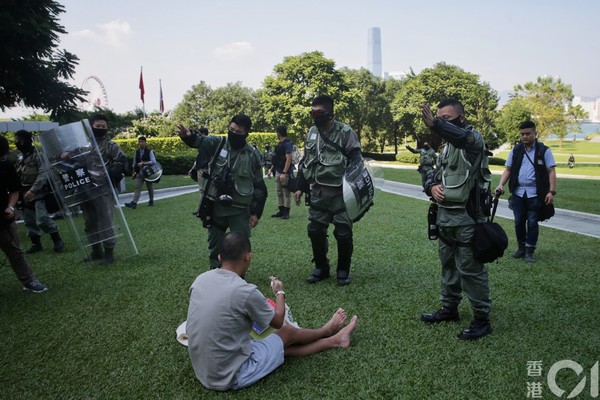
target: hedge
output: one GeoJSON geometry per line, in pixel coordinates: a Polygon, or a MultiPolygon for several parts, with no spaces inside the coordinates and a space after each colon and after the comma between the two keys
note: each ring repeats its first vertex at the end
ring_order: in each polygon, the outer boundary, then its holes
{"type": "MultiPolygon", "coordinates": [[[[147,143],[148,147],[153,150],[157,157],[170,156],[175,156],[185,154],[195,155],[197,150],[188,146],[177,136],[171,137],[147,137],[147,143]]],[[[259,149],[263,151],[266,144],[270,144],[273,148],[277,143],[276,133],[267,132],[251,132],[247,142],[252,144],[256,144],[259,149]]],[[[114,139],[128,158],[133,158],[135,151],[139,148],[137,138],[131,138],[129,139],[114,139]]],[[[215,135],[218,136],[225,136],[223,135],[215,135]]]]}

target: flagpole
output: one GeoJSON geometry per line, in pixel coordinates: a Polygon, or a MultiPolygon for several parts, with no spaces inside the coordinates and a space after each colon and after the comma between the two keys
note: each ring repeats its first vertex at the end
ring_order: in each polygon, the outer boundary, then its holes
{"type": "Polygon", "coordinates": [[[160,78],[159,80],[160,95],[159,100],[159,108],[161,115],[164,114],[164,104],[162,88],[162,81],[160,78]]]}

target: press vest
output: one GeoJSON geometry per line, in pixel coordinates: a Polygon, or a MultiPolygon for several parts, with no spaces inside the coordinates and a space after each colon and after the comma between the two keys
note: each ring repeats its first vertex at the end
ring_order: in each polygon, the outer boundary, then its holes
{"type": "Polygon", "coordinates": [[[336,121],[334,127],[327,134],[327,139],[336,144],[339,148],[334,147],[323,140],[322,135],[316,127],[312,127],[309,131],[305,141],[305,154],[302,163],[302,172],[304,177],[308,183],[316,183],[325,186],[337,187],[341,186],[347,163],[347,157],[339,150],[345,148],[345,143],[351,130],[350,126],[341,123],[336,121]]]}
{"type": "Polygon", "coordinates": [[[141,148],[136,151],[135,160],[135,165],[134,170],[137,174],[138,173],[140,172],[140,168],[137,164],[141,162],[148,162],[151,160],[150,155],[151,150],[147,148],[146,148],[142,151],[141,155],[140,152],[141,148]]]}
{"type": "MultiPolygon", "coordinates": [[[[549,174],[545,162],[544,155],[548,147],[543,144],[543,143],[536,141],[533,161],[536,181],[536,190],[538,196],[545,196],[549,191],[550,186],[549,179],[549,174]]],[[[509,181],[509,189],[512,194],[518,188],[518,177],[521,166],[525,156],[525,147],[522,143],[518,143],[513,150],[513,159],[509,181]]],[[[525,162],[530,162],[529,160],[525,160],[525,162]]]]}

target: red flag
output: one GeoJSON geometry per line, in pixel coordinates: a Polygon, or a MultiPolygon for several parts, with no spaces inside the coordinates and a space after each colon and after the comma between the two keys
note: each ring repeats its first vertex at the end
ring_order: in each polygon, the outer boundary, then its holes
{"type": "Polygon", "coordinates": [[[159,80],[160,89],[160,93],[159,108],[161,113],[164,113],[164,103],[163,99],[162,84],[161,80],[159,80]]]}
{"type": "Polygon", "coordinates": [[[139,85],[141,100],[143,104],[144,102],[144,95],[145,93],[143,79],[143,74],[141,69],[140,74],[139,85]]]}

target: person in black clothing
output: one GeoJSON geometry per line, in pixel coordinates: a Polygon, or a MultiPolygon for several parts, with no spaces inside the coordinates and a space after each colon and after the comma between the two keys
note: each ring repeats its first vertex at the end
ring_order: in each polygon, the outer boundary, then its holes
{"type": "Polygon", "coordinates": [[[278,201],[279,211],[271,215],[271,217],[285,219],[289,219],[291,197],[290,192],[287,186],[294,169],[292,158],[293,147],[292,143],[287,137],[287,126],[281,125],[276,128],[276,132],[279,142],[275,150],[275,155],[273,159],[273,164],[269,173],[269,177],[272,173],[275,177],[277,187],[276,191],[278,201]]]}
{"type": "Polygon", "coordinates": [[[38,293],[46,291],[47,287],[38,281],[25,257],[24,253],[20,246],[17,225],[15,221],[15,207],[19,196],[19,192],[21,188],[20,179],[13,164],[5,159],[7,153],[9,148],[8,141],[4,136],[0,136],[0,207],[1,211],[0,220],[0,248],[6,255],[12,268],[23,286],[23,290],[38,293]]]}

